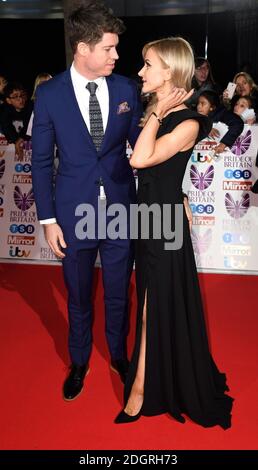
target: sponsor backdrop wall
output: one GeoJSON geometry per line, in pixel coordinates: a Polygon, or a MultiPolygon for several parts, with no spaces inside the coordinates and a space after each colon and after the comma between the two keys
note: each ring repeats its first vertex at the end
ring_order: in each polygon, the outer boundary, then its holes
{"type": "MultiPolygon", "coordinates": [[[[200,142],[195,148],[188,164],[183,184],[183,189],[188,195],[193,214],[192,239],[198,270],[206,272],[220,272],[258,274],[258,196],[250,192],[250,186],[258,177],[258,169],[255,165],[258,147],[258,126],[245,126],[244,130],[231,149],[225,152],[217,159],[213,155],[213,149],[216,143],[210,140],[200,142]]],[[[0,135],[0,261],[12,260],[16,262],[27,261],[55,263],[59,262],[53,254],[44,239],[42,227],[37,222],[36,212],[31,181],[31,143],[27,142],[24,149],[23,161],[18,161],[14,151],[14,145],[8,145],[4,137],[0,135]]]]}

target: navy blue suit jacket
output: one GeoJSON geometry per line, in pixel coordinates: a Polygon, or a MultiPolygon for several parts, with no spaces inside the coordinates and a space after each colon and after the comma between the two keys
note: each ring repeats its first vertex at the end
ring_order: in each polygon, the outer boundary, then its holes
{"type": "Polygon", "coordinates": [[[102,176],[108,203],[121,203],[128,208],[129,204],[135,201],[135,185],[133,173],[126,156],[126,139],[133,147],[140,132],[139,123],[142,113],[141,103],[135,82],[125,77],[114,74],[106,78],[109,92],[109,114],[107,126],[101,149],[97,152],[89,132],[81,114],[75,95],[69,69],[63,73],[44,83],[38,89],[35,104],[35,110],[32,135],[32,175],[35,200],[39,219],[46,219],[55,217],[65,232],[65,236],[73,230],[78,219],[75,215],[75,208],[82,203],[88,203],[96,208],[99,191],[98,181],[102,176]],[[57,145],[59,156],[59,164],[55,187],[53,192],[53,165],[55,144],[57,145]],[[124,102],[127,106],[119,106],[124,102]]]}

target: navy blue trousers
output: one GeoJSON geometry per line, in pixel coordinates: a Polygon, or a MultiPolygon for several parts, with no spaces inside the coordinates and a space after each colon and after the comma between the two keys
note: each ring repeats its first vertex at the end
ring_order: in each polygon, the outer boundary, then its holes
{"type": "Polygon", "coordinates": [[[133,266],[134,255],[132,242],[128,240],[107,240],[89,240],[81,245],[69,244],[65,252],[66,256],[63,260],[63,271],[68,294],[69,334],[69,350],[72,363],[82,365],[88,362],[92,347],[92,296],[94,267],[98,251],[99,250],[101,261],[104,290],[105,316],[105,331],[111,358],[115,360],[126,358],[126,341],[129,323],[128,314],[128,289],[133,266]]]}

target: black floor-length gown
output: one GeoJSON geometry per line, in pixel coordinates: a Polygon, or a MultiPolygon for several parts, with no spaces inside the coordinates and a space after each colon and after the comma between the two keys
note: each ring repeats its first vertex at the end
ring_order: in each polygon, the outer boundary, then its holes
{"type": "MultiPolygon", "coordinates": [[[[145,378],[142,414],[146,416],[168,413],[178,420],[184,422],[183,413],[204,427],[219,425],[225,429],[231,426],[231,411],[233,399],[224,393],[227,389],[225,375],[219,372],[210,354],[209,349],[196,267],[190,234],[188,221],[184,212],[183,244],[181,249],[172,251],[164,250],[164,239],[156,240],[151,237],[147,239],[138,239],[136,243],[136,280],[138,303],[138,308],[135,344],[125,388],[125,403],[127,403],[137,370],[141,340],[142,318],[145,295],[147,299],[145,378]]],[[[182,182],[188,160],[192,152],[191,149],[179,153],[161,164],[139,171],[138,204],[145,203],[149,206],[154,203],[171,205],[172,215],[174,210],[174,205],[182,203],[182,182]]],[[[169,132],[186,119],[197,119],[200,125],[198,141],[208,135],[210,123],[206,118],[188,109],[169,113],[163,120],[163,123],[158,132],[157,138],[169,132]]]]}

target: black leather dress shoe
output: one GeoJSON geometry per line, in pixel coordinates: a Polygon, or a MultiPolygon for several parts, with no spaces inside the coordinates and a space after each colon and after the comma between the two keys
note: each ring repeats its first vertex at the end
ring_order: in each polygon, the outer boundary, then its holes
{"type": "Polygon", "coordinates": [[[88,364],[82,365],[84,366],[79,366],[73,363],[70,367],[70,372],[67,378],[64,383],[63,388],[63,397],[65,401],[70,401],[75,399],[82,392],[83,388],[83,383],[85,375],[89,372],[88,364]]]}
{"type": "Polygon", "coordinates": [[[111,362],[111,366],[110,366],[112,370],[119,374],[120,378],[123,383],[125,383],[128,370],[129,366],[129,362],[127,358],[124,359],[117,360],[113,360],[112,358],[111,362]]]}

